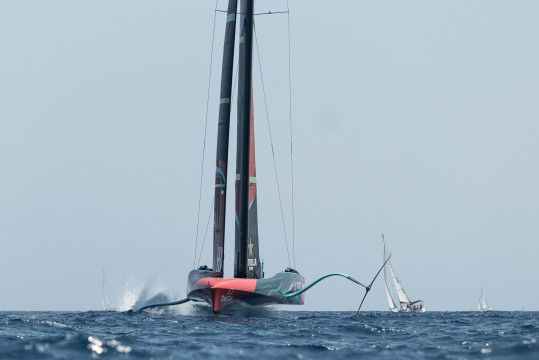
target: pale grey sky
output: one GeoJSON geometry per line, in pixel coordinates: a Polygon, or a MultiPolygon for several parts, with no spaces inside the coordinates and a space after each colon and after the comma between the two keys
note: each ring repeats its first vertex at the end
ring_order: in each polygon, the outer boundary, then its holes
{"type": "MultiPolygon", "coordinates": [[[[327,272],[342,271],[368,283],[381,264],[383,251],[381,233],[385,233],[395,269],[411,297],[424,299],[427,310],[474,310],[482,287],[492,308],[538,310],[537,274],[539,195],[539,30],[537,1],[302,1],[290,0],[294,157],[296,266],[310,281],[327,272]]],[[[126,307],[148,281],[170,296],[184,297],[187,275],[193,266],[197,207],[215,1],[46,1],[4,0],[0,2],[0,310],[86,310],[102,308],[102,268],[107,270],[107,286],[113,305],[126,307]]],[[[259,16],[255,20],[288,230],[291,240],[287,15],[259,16]]],[[[287,266],[258,67],[255,57],[254,74],[261,251],[267,277],[287,266]]],[[[217,13],[200,230],[203,235],[211,204],[224,14],[217,13]]],[[[289,310],[356,310],[364,290],[341,278],[322,282],[306,294],[306,305],[289,310]]],[[[381,277],[364,304],[365,310],[387,310],[381,277]]],[[[286,11],[286,1],[257,1],[255,10],[286,11]]],[[[209,235],[201,263],[211,263],[209,235]]],[[[231,276],[232,261],[228,247],[225,272],[231,276]]],[[[233,245],[232,222],[228,224],[229,247],[233,245]]],[[[226,9],[226,1],[219,1],[219,9],[226,9]]]]}

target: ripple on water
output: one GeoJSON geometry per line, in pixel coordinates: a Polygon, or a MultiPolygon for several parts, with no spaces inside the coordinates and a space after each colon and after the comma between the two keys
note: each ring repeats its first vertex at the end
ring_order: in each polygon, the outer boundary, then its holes
{"type": "Polygon", "coordinates": [[[538,333],[539,313],[503,313],[488,315],[473,313],[428,313],[412,316],[379,312],[366,312],[356,316],[354,312],[289,312],[273,311],[260,317],[232,315],[183,315],[174,313],[93,311],[89,312],[62,312],[0,313],[0,359],[39,359],[122,358],[130,359],[169,358],[211,359],[222,358],[280,359],[285,358],[323,359],[329,356],[333,359],[367,358],[372,359],[498,359],[502,358],[539,359],[538,333]]]}

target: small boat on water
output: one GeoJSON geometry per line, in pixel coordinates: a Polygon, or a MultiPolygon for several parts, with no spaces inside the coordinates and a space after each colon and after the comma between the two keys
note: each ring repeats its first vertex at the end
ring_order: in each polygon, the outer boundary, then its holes
{"type": "Polygon", "coordinates": [[[384,277],[386,294],[390,310],[393,312],[425,312],[426,310],[423,303],[423,300],[417,300],[413,301],[408,297],[395,273],[390,260],[389,257],[385,241],[384,235],[382,234],[384,245],[384,261],[386,262],[386,266],[384,266],[384,277]],[[391,293],[389,285],[388,286],[387,272],[386,268],[389,268],[392,284],[397,295],[398,305],[396,303],[391,293]]]}
{"type": "Polygon", "coordinates": [[[493,311],[494,309],[488,306],[486,299],[484,295],[483,289],[481,289],[478,306],[478,310],[482,312],[487,311],[493,311]]]}

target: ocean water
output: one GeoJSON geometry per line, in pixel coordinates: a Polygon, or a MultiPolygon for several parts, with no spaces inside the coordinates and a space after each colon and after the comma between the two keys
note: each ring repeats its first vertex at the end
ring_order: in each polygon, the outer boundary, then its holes
{"type": "Polygon", "coordinates": [[[208,308],[191,305],[180,310],[131,312],[103,311],[73,312],[0,312],[0,359],[219,359],[223,358],[268,359],[529,359],[539,359],[539,312],[429,312],[420,314],[408,313],[368,312],[309,312],[246,308],[224,315],[214,315],[208,308]]]}

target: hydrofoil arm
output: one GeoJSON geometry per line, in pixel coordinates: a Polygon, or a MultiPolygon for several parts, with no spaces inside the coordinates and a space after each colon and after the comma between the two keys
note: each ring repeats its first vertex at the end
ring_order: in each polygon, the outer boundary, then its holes
{"type": "Polygon", "coordinates": [[[188,298],[184,298],[186,299],[183,299],[171,302],[161,303],[152,304],[146,305],[138,309],[134,309],[137,311],[141,311],[150,308],[166,306],[176,305],[185,303],[191,300],[188,298]]]}
{"type": "Polygon", "coordinates": [[[368,287],[364,285],[360,283],[360,282],[348,275],[343,273],[329,273],[319,278],[304,288],[298,291],[291,293],[285,294],[285,297],[288,298],[294,297],[299,295],[305,292],[321,281],[329,277],[335,276],[339,276],[344,277],[353,282],[366,288],[368,287]]]}

